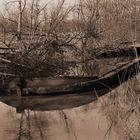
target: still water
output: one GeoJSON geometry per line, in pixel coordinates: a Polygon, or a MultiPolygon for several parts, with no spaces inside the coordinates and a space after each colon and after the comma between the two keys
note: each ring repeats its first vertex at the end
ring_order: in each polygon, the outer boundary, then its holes
{"type": "MultiPolygon", "coordinates": [[[[111,133],[107,134],[111,124],[110,123],[107,119],[104,113],[101,112],[101,106],[102,106],[100,101],[95,101],[93,102],[89,101],[90,103],[77,107],[72,108],[69,106],[65,105],[60,103],[58,109],[52,106],[45,111],[45,109],[41,110],[41,105],[39,109],[35,107],[31,109],[26,109],[18,114],[16,108],[8,105],[2,102],[0,102],[0,119],[1,123],[0,128],[0,140],[55,140],[104,140],[102,139],[118,140],[118,138],[116,132],[115,132],[112,127],[111,133]],[[51,110],[51,108],[53,109],[55,110],[51,110]]],[[[10,103],[10,100],[6,100],[9,101],[6,103],[10,103]]],[[[91,96],[90,96],[86,98],[91,98],[91,96]]]]}

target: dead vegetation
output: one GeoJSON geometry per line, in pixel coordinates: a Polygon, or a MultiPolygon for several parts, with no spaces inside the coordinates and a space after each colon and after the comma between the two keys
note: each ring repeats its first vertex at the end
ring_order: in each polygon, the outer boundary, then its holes
{"type": "MultiPolygon", "coordinates": [[[[66,6],[67,1],[63,0],[59,1],[52,5],[51,2],[46,2],[44,5],[44,2],[40,0],[35,0],[31,1],[27,0],[10,1],[6,1],[5,11],[0,13],[1,37],[1,41],[3,45],[1,45],[9,50],[4,52],[4,58],[12,60],[12,62],[17,63],[23,64],[31,67],[31,69],[26,72],[21,69],[15,72],[18,73],[33,75],[38,75],[43,72],[47,76],[68,75],[73,68],[81,70],[77,74],[83,75],[91,75],[89,71],[90,71],[96,62],[95,53],[96,53],[112,46],[113,48],[120,47],[120,44],[135,43],[133,42],[139,41],[139,32],[138,28],[139,24],[139,13],[140,11],[138,2],[136,7],[135,0],[129,1],[108,1],[90,0],[78,1],[72,5],[66,6]],[[103,48],[99,50],[97,48],[103,48]],[[95,52],[95,48],[97,49],[95,52]]],[[[96,75],[93,72],[92,75],[96,75]]]]}

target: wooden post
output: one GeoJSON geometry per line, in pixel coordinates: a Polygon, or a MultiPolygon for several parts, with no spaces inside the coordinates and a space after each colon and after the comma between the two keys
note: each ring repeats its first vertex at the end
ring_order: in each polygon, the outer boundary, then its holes
{"type": "Polygon", "coordinates": [[[18,22],[18,26],[17,30],[18,34],[17,38],[20,40],[21,39],[21,35],[22,23],[22,4],[21,0],[17,1],[19,2],[19,15],[18,22]]]}
{"type": "Polygon", "coordinates": [[[17,94],[17,96],[19,99],[22,95],[21,90],[18,86],[17,88],[17,92],[16,90],[17,94]]]}
{"type": "Polygon", "coordinates": [[[5,28],[3,26],[3,43],[5,43],[5,28]]]}

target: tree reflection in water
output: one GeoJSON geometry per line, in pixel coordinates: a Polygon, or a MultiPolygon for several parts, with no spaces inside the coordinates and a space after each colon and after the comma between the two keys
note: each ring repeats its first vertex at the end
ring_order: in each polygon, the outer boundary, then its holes
{"type": "MultiPolygon", "coordinates": [[[[41,117],[38,117],[35,111],[34,112],[34,117],[36,125],[37,129],[38,127],[40,138],[42,140],[47,140],[46,136],[44,139],[44,136],[43,127],[42,127],[44,122],[41,122],[41,117]]],[[[47,121],[47,120],[46,119],[46,121],[47,121]]],[[[46,123],[46,122],[45,121],[45,123],[46,123]]],[[[46,124],[46,126],[47,126],[47,125],[46,124]]]]}
{"type": "Polygon", "coordinates": [[[20,121],[19,131],[18,136],[18,140],[23,140],[24,139],[31,140],[31,131],[30,118],[30,114],[29,110],[27,110],[27,114],[24,110],[21,114],[20,121]]]}
{"type": "Polygon", "coordinates": [[[38,115],[35,111],[26,110],[22,112],[20,118],[19,126],[19,130],[17,136],[18,134],[17,140],[30,140],[34,139],[39,140],[47,140],[47,139],[46,135],[43,134],[46,133],[46,129],[47,125],[46,124],[47,120],[45,120],[45,122],[42,120],[40,112],[38,115]],[[43,129],[44,126],[45,128],[45,129],[43,129]],[[45,132],[43,131],[45,130],[45,132]]]}
{"type": "Polygon", "coordinates": [[[70,133],[70,129],[71,129],[69,125],[70,121],[70,120],[64,111],[63,110],[58,112],[60,115],[60,116],[64,122],[64,125],[65,123],[67,133],[70,133]]]}
{"type": "MultiPolygon", "coordinates": [[[[2,129],[8,130],[6,134],[7,136],[11,136],[4,140],[61,140],[59,139],[66,140],[91,140],[89,139],[93,138],[96,140],[102,140],[108,129],[108,125],[106,119],[106,118],[103,114],[99,112],[100,106],[100,104],[98,107],[98,100],[97,102],[93,102],[89,104],[74,108],[68,109],[57,110],[49,111],[34,111],[27,109],[20,113],[16,113],[16,110],[7,106],[6,106],[8,110],[11,110],[7,112],[8,118],[7,122],[11,127],[7,128],[7,127],[4,123],[5,127],[5,128],[2,129]],[[10,130],[12,134],[12,138],[10,133],[9,132],[10,130]]],[[[2,134],[5,136],[5,133],[2,134]]],[[[2,133],[0,133],[1,137],[2,133]]],[[[114,137],[114,133],[113,135],[112,137],[114,137]]],[[[114,140],[113,138],[111,139],[114,140]]]]}
{"type": "MultiPolygon", "coordinates": [[[[48,124],[47,115],[49,115],[49,113],[45,113],[45,111],[42,115],[42,112],[31,111],[28,109],[29,110],[24,110],[20,115],[19,124],[19,128],[17,136],[17,140],[30,140],[34,139],[39,140],[47,140],[48,138],[46,134],[47,133],[46,129],[48,128],[48,124]],[[44,119],[45,118],[47,119],[44,119]]],[[[72,122],[63,109],[59,111],[54,112],[59,115],[56,116],[60,118],[58,119],[62,119],[62,124],[66,125],[65,126],[65,131],[68,134],[73,134],[74,136],[76,140],[77,138],[75,132],[74,133],[71,131],[73,130],[72,126],[72,122]]]]}

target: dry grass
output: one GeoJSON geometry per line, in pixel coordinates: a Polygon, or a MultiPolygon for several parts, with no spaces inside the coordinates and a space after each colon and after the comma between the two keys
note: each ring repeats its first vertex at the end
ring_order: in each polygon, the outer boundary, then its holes
{"type": "MultiPolygon", "coordinates": [[[[109,120],[111,128],[115,129],[121,139],[128,140],[139,140],[140,136],[140,94],[140,90],[139,81],[140,75],[137,75],[136,77],[128,81],[120,86],[114,90],[109,94],[105,96],[101,99],[99,101],[101,102],[102,106],[101,111],[103,111],[107,117],[108,121],[109,120]]],[[[108,133],[109,135],[109,132],[108,133]]]]}

